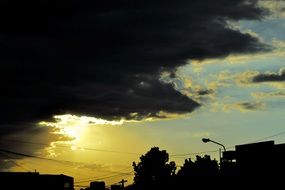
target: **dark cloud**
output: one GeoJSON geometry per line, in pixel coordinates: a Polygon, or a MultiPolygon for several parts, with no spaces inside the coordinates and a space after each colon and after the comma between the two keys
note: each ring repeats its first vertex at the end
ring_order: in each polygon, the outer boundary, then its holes
{"type": "Polygon", "coordinates": [[[40,0],[33,0],[21,1],[9,0],[0,2],[0,16],[1,20],[0,39],[1,60],[0,69],[1,93],[0,105],[1,109],[0,120],[1,129],[0,136],[25,129],[34,128],[33,123],[50,118],[55,114],[73,113],[101,117],[107,119],[125,118],[130,119],[141,119],[145,117],[159,117],[158,113],[162,111],[172,113],[186,113],[191,112],[200,105],[197,102],[175,90],[171,84],[166,84],[160,81],[160,73],[166,71],[174,74],[176,68],[185,64],[188,59],[197,59],[202,60],[207,58],[222,57],[232,54],[245,53],[252,53],[269,50],[268,46],[262,43],[255,37],[230,28],[227,24],[227,20],[253,19],[259,20],[266,15],[267,11],[257,6],[257,0],[203,0],[154,1],[112,0],[97,1],[77,0],[50,1],[40,0]]]}
{"type": "Polygon", "coordinates": [[[237,104],[238,105],[242,108],[248,110],[259,110],[264,108],[264,105],[262,103],[250,102],[245,102],[237,104]]]}
{"type": "MultiPolygon", "coordinates": [[[[69,141],[74,139],[65,135],[57,134],[53,133],[57,130],[51,127],[36,127],[31,125],[29,126],[22,126],[15,129],[15,125],[11,126],[1,127],[0,149],[3,150],[11,151],[15,153],[44,157],[45,156],[50,156],[45,148],[49,147],[51,142],[59,141],[63,142],[64,141],[69,141]],[[7,131],[7,128],[11,128],[10,131],[7,131]]],[[[9,160],[12,159],[22,159],[26,158],[26,156],[0,151],[0,163],[7,163],[0,166],[0,170],[7,169],[9,171],[10,167],[17,166],[14,161],[9,160]]]]}
{"type": "Polygon", "coordinates": [[[283,91],[274,91],[270,92],[258,92],[252,93],[252,96],[256,98],[266,98],[279,97],[283,97],[281,98],[285,97],[285,92],[283,91]]]}
{"type": "Polygon", "coordinates": [[[259,74],[254,77],[253,77],[252,81],[257,83],[260,82],[276,82],[285,81],[285,68],[281,68],[279,72],[280,73],[269,73],[259,74]]]}
{"type": "Polygon", "coordinates": [[[210,89],[209,90],[207,89],[203,89],[205,90],[200,90],[196,93],[201,96],[212,94],[214,93],[214,91],[210,89]]]}

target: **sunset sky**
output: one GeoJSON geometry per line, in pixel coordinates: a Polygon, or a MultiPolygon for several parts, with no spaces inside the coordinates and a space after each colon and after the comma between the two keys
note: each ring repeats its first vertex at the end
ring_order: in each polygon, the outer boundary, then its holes
{"type": "Polygon", "coordinates": [[[37,171],[41,173],[63,174],[73,176],[77,187],[88,185],[93,180],[104,180],[109,185],[128,178],[128,184],[132,183],[133,173],[132,162],[136,161],[152,147],[157,146],[167,151],[178,166],[182,165],[186,157],[195,159],[195,155],[208,154],[219,160],[218,146],[212,143],[204,144],[201,138],[210,138],[225,145],[229,149],[234,149],[234,145],[274,139],[276,143],[285,143],[285,0],[180,0],[168,2],[161,0],[152,1],[110,0],[103,1],[69,0],[57,1],[29,0],[21,3],[14,1],[1,1],[0,6],[1,23],[0,36],[0,77],[1,81],[0,118],[0,171],[37,171]]]}

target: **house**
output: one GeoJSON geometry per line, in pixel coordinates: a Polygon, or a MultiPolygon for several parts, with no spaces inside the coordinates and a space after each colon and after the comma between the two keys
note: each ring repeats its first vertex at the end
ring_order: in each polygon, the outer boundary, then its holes
{"type": "Polygon", "coordinates": [[[68,176],[64,175],[39,174],[38,172],[0,172],[0,183],[1,189],[4,188],[8,189],[19,190],[23,189],[36,190],[40,189],[43,190],[74,190],[74,182],[73,177],[68,176]]]}

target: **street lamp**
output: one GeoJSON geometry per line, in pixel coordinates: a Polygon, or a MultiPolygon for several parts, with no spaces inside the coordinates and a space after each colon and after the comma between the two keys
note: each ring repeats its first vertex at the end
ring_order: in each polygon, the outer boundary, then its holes
{"type": "MultiPolygon", "coordinates": [[[[201,140],[205,143],[211,142],[221,146],[223,147],[224,151],[226,151],[226,149],[224,145],[215,141],[212,140],[208,138],[204,138],[201,140]]],[[[220,164],[222,162],[221,149],[219,149],[220,160],[220,164]]]]}
{"type": "Polygon", "coordinates": [[[226,151],[226,149],[224,145],[215,141],[212,140],[208,138],[204,138],[201,140],[205,143],[211,142],[219,145],[223,147],[224,151],[226,151]]]}

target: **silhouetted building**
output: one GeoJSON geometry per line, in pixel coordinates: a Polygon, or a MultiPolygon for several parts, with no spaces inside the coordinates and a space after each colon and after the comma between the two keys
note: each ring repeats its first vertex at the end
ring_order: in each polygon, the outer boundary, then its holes
{"type": "Polygon", "coordinates": [[[1,190],[3,186],[4,187],[8,189],[19,190],[23,189],[34,190],[40,190],[38,189],[45,190],[74,190],[74,182],[73,178],[65,175],[49,175],[47,174],[43,175],[36,172],[0,172],[0,182],[1,190]]]}
{"type": "Polygon", "coordinates": [[[260,187],[270,186],[278,184],[281,184],[281,177],[283,177],[282,173],[285,171],[285,144],[279,144],[275,145],[273,141],[266,141],[262,142],[240,145],[235,145],[235,151],[227,151],[223,153],[223,161],[221,170],[223,175],[227,177],[234,177],[234,181],[239,183],[241,182],[248,183],[252,185],[257,185],[260,187]]]}
{"type": "Polygon", "coordinates": [[[105,190],[105,182],[101,181],[93,181],[95,182],[91,182],[90,185],[90,190],[105,190]]]}

